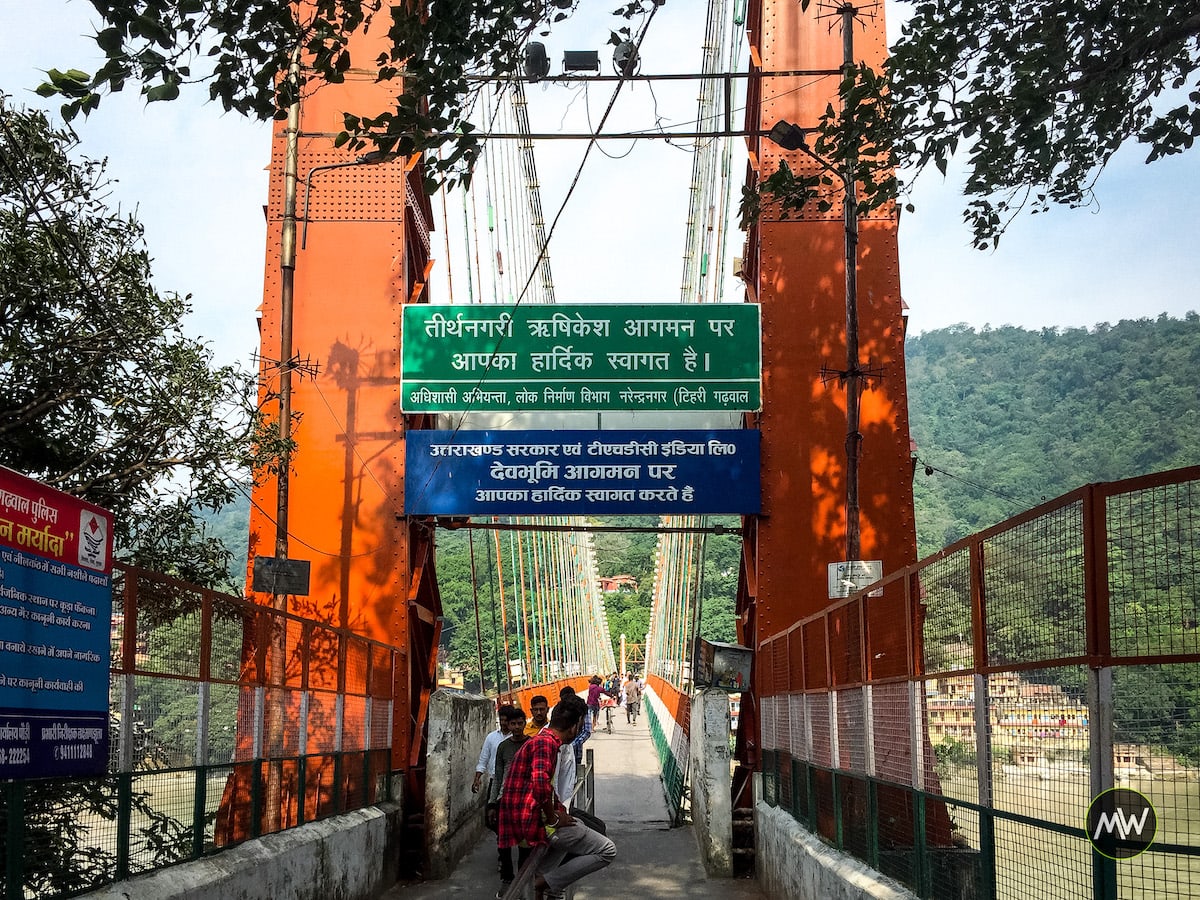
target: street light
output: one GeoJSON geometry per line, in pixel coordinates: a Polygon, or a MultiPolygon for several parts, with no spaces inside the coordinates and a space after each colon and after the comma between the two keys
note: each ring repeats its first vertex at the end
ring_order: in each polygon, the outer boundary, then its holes
{"type": "Polygon", "coordinates": [[[768,133],[767,137],[785,150],[792,151],[803,149],[808,153],[808,149],[805,137],[805,130],[785,120],[779,120],[768,133]]]}
{"type": "MultiPolygon", "coordinates": [[[[780,119],[765,136],[786,150],[802,152],[841,180],[843,186],[846,340],[846,368],[836,373],[846,386],[847,428],[846,443],[846,544],[847,562],[853,565],[861,557],[861,523],[859,493],[859,466],[862,437],[860,429],[860,412],[861,380],[867,373],[860,363],[857,297],[857,275],[859,232],[855,170],[859,161],[853,141],[848,142],[841,167],[822,158],[809,147],[805,139],[806,129],[780,119]]],[[[840,7],[843,24],[843,70],[847,78],[852,76],[854,66],[853,33],[852,24],[857,9],[851,4],[847,2],[840,7]]],[[[843,114],[853,120],[854,109],[849,103],[843,114]]]]}
{"type": "Polygon", "coordinates": [[[301,249],[306,249],[309,220],[309,211],[313,177],[316,173],[336,169],[365,165],[373,165],[394,160],[397,154],[376,149],[363,154],[353,160],[316,166],[310,169],[306,177],[305,201],[302,218],[304,223],[301,234],[301,249]]]}
{"type": "Polygon", "coordinates": [[[861,380],[866,373],[859,361],[859,344],[857,298],[857,273],[859,232],[857,210],[857,195],[852,164],[848,161],[846,168],[841,169],[813,152],[805,140],[805,129],[781,119],[767,134],[768,138],[785,150],[802,152],[841,180],[843,187],[846,339],[846,368],[837,373],[846,386],[847,427],[846,444],[846,545],[847,561],[852,563],[861,557],[861,530],[859,492],[859,463],[862,438],[860,427],[859,403],[861,394],[861,380]]]}

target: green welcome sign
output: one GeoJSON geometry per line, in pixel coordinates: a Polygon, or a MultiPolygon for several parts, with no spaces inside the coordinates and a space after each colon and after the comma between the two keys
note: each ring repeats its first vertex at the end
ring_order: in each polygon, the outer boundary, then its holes
{"type": "Polygon", "coordinates": [[[475,411],[756,411],[761,405],[761,324],[757,304],[651,304],[597,303],[519,306],[489,305],[408,305],[403,310],[401,405],[405,413],[475,411]]]}

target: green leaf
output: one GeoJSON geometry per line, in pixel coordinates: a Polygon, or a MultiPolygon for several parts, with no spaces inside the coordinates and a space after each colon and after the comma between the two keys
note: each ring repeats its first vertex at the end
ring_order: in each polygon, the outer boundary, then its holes
{"type": "Polygon", "coordinates": [[[169,82],[163,84],[157,85],[150,88],[144,92],[148,102],[165,101],[176,100],[181,92],[178,83],[169,82]]]}
{"type": "Polygon", "coordinates": [[[117,28],[111,27],[101,31],[96,35],[95,39],[100,48],[105,52],[106,56],[111,57],[118,55],[123,46],[124,34],[117,28]]]}

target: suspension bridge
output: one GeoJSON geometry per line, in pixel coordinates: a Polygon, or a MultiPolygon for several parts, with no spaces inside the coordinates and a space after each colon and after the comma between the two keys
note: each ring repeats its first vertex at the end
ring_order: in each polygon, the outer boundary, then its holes
{"type": "MultiPolygon", "coordinates": [[[[273,137],[260,352],[263,408],[275,409],[283,463],[253,488],[246,597],[229,597],[126,566],[114,570],[112,761],[103,775],[77,782],[6,781],[4,896],[233,896],[372,896],[417,873],[448,886],[479,844],[479,805],[462,776],[492,724],[493,703],[437,690],[451,580],[439,577],[441,536],[465,528],[497,572],[497,638],[485,659],[485,623],[471,615],[452,624],[476,635],[478,676],[521,703],[618,669],[589,533],[598,515],[639,515],[659,534],[644,651],[650,719],[638,747],[595,738],[618,769],[652,751],[664,827],[690,812],[704,864],[677,877],[692,884],[749,867],[768,896],[827,896],[851,882],[890,897],[1187,896],[1198,873],[1194,775],[1186,749],[1168,752],[1147,723],[1120,717],[1139,672],[1200,685],[1195,607],[1197,470],[1082,488],[917,562],[895,209],[858,209],[854,157],[821,159],[804,140],[861,62],[878,68],[886,53],[883,9],[777,0],[711,0],[704,15],[699,73],[671,76],[698,91],[694,121],[672,133],[660,117],[605,132],[622,89],[666,90],[647,75],[563,76],[589,123],[571,135],[565,110],[550,113],[582,158],[554,216],[544,214],[540,150],[557,128],[536,106],[555,79],[486,83],[474,111],[485,148],[470,190],[429,198],[421,156],[349,155],[334,142],[345,111],[389,109],[391,86],[360,68],[296,101],[273,137]],[[584,304],[555,294],[550,248],[592,154],[614,139],[681,144],[692,154],[679,296],[584,304]],[[730,598],[739,642],[755,654],[731,755],[726,697],[697,689],[693,641],[701,630],[705,538],[716,515],[739,517],[736,585],[730,598]],[[1130,777],[1164,812],[1160,842],[1132,862],[1107,857],[1084,830],[1087,802],[1130,777]],[[735,180],[752,189],[786,165],[818,192],[800,211],[766,203],[742,237],[731,224],[735,180]],[[593,120],[588,91],[611,85],[607,109],[593,120]],[[65,829],[64,811],[92,809],[65,829]]],[[[355,60],[386,51],[380,33],[362,33],[350,44],[355,60]]],[[[598,225],[589,239],[612,269],[617,234],[598,225]]],[[[621,216],[658,216],[610,183],[621,216]]],[[[655,11],[631,42],[649,59],[655,11]]],[[[654,829],[639,829],[635,845],[654,845],[654,829]]],[[[474,560],[469,586],[488,583],[474,560]]]]}

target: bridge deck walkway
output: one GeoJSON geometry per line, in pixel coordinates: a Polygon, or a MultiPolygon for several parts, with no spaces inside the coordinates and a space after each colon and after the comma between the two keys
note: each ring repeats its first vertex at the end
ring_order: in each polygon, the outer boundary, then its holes
{"type": "MultiPolygon", "coordinates": [[[[659,765],[645,716],[630,726],[623,715],[615,716],[612,735],[599,730],[585,746],[594,750],[595,766],[596,814],[604,820],[619,855],[612,865],[581,880],[574,889],[575,900],[613,900],[617,898],[654,898],[658,900],[746,900],[765,897],[755,881],[707,878],[691,826],[671,828],[661,783],[659,765]]],[[[382,900],[431,900],[435,898],[471,898],[477,900],[494,896],[499,886],[494,835],[488,831],[447,880],[416,885],[398,885],[383,895],[382,900]]]]}

